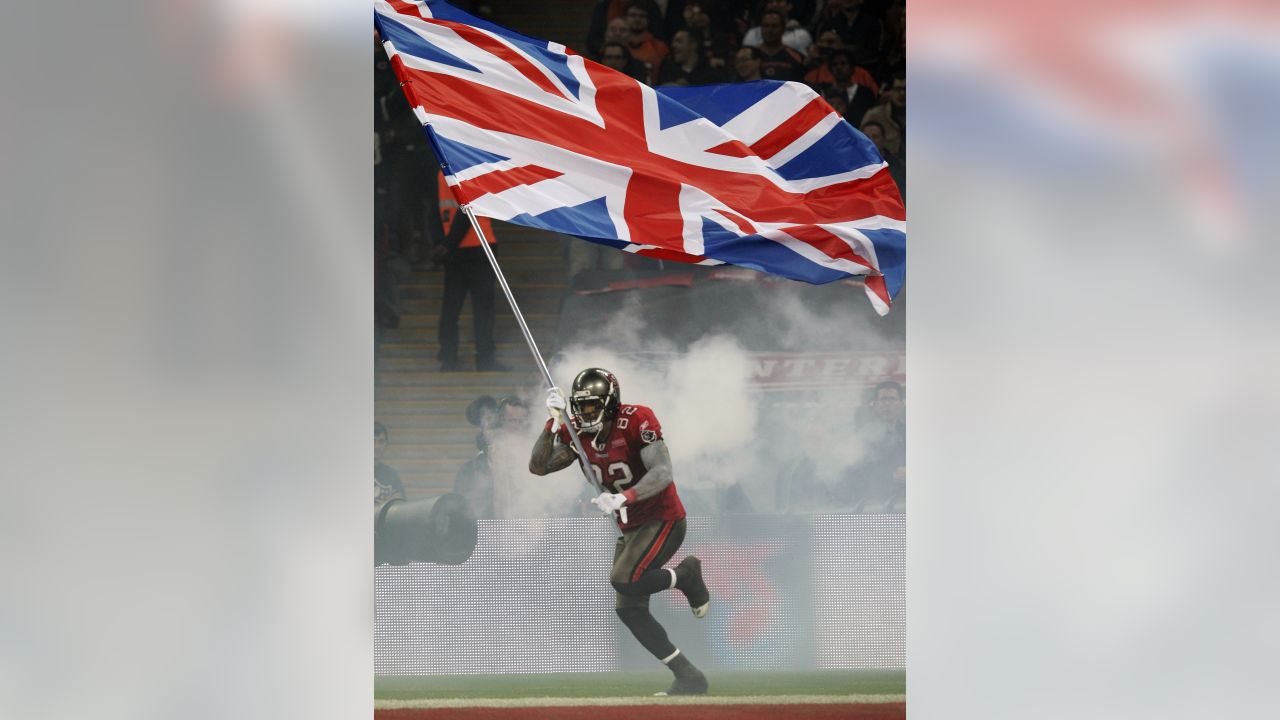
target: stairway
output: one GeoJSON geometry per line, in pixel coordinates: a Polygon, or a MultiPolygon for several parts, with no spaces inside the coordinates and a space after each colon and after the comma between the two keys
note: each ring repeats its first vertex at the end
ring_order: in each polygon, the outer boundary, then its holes
{"type": "MultiPolygon", "coordinates": [[[[463,412],[469,403],[481,395],[529,394],[542,386],[541,375],[501,290],[497,289],[495,335],[498,362],[512,368],[512,372],[439,372],[437,332],[443,285],[443,270],[416,271],[411,280],[401,286],[401,320],[398,328],[386,331],[379,350],[376,371],[375,416],[389,428],[390,441],[383,461],[400,471],[409,498],[432,495],[452,489],[456,470],[476,453],[475,437],[479,429],[468,423],[463,412]]],[[[560,300],[567,287],[561,235],[494,221],[496,255],[544,358],[553,351],[560,300]]],[[[473,317],[469,297],[459,323],[461,364],[465,368],[474,368],[473,317]]]]}
{"type": "MultiPolygon", "coordinates": [[[[415,272],[410,282],[401,285],[401,320],[398,328],[386,331],[379,351],[376,369],[375,416],[389,428],[390,441],[383,460],[399,471],[410,499],[452,490],[456,470],[476,453],[475,437],[479,429],[469,424],[463,414],[468,404],[480,395],[531,394],[541,397],[542,377],[499,287],[496,302],[497,361],[512,368],[513,372],[439,372],[437,332],[443,285],[442,270],[415,272]]],[[[567,288],[562,235],[494,221],[498,259],[545,359],[553,353],[560,301],[567,288]]],[[[582,52],[594,2],[548,3],[544,0],[491,0],[495,22],[536,38],[558,42],[582,52]]],[[[460,360],[464,368],[474,367],[473,321],[468,298],[460,323],[460,360]]]]}

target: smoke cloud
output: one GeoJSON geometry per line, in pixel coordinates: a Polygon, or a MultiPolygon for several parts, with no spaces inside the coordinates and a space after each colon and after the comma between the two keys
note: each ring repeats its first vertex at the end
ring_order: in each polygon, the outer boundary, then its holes
{"type": "MultiPolygon", "coordinates": [[[[843,385],[783,390],[761,388],[755,377],[777,363],[748,349],[769,347],[788,352],[819,350],[829,353],[901,350],[901,331],[865,313],[865,299],[857,289],[834,286],[822,288],[825,304],[815,304],[811,287],[805,295],[790,284],[763,284],[756,289],[771,311],[729,332],[708,334],[681,345],[670,339],[678,322],[661,317],[645,305],[642,294],[633,294],[595,325],[602,330],[581,337],[552,357],[549,366],[555,381],[566,393],[577,373],[588,367],[603,367],[618,376],[623,402],[651,407],[658,419],[673,460],[676,484],[691,513],[782,512],[797,508],[788,485],[798,476],[826,484],[865,456],[867,443],[853,428],[865,405],[862,386],[843,385]]],[[[498,491],[510,493],[510,517],[547,517],[584,512],[583,502],[592,492],[576,466],[543,478],[531,476],[527,469],[530,449],[545,420],[541,387],[527,387],[522,394],[531,409],[526,426],[502,435],[491,457],[500,479],[498,491]]]]}

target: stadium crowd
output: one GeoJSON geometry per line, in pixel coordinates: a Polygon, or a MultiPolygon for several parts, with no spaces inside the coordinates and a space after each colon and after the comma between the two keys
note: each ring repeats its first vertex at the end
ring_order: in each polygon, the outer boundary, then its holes
{"type": "Polygon", "coordinates": [[[585,46],[590,58],[655,86],[743,82],[763,79],[804,82],[820,94],[851,124],[861,130],[877,145],[900,189],[905,190],[905,0],[597,0],[585,46]]]}

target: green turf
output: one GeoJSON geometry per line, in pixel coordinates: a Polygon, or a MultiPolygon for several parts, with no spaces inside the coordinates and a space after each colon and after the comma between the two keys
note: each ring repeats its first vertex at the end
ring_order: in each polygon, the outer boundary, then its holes
{"type": "MultiPolygon", "coordinates": [[[[599,697],[648,696],[670,684],[671,674],[661,671],[648,672],[617,672],[508,675],[462,675],[381,677],[375,678],[375,699],[567,697],[599,697]]],[[[790,695],[905,694],[905,671],[831,671],[815,670],[811,671],[759,671],[707,672],[713,695],[790,695]]]]}

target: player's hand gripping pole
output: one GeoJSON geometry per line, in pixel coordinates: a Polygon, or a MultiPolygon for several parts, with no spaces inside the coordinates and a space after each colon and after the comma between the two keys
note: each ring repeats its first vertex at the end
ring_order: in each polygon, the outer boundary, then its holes
{"type": "MultiPolygon", "coordinates": [[[[546,390],[556,387],[554,382],[508,284],[498,264],[482,228],[468,204],[462,204],[461,209],[467,217],[480,240],[480,244],[492,268],[532,354],[536,361],[546,383],[546,390]]],[[[599,492],[605,492],[602,484],[595,476],[586,460],[587,456],[576,431],[569,420],[557,413],[555,418],[556,424],[566,426],[579,461],[579,465],[587,481],[599,492]]],[[[619,509],[619,517],[623,523],[627,523],[627,512],[625,506],[619,509]]]]}

